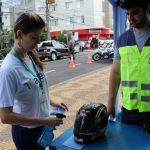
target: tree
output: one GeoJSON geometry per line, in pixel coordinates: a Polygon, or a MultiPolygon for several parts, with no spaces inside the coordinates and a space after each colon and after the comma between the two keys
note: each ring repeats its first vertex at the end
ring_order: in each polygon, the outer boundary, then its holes
{"type": "Polygon", "coordinates": [[[0,30],[0,48],[2,49],[8,46],[8,43],[13,39],[13,35],[12,31],[9,31],[5,29],[6,30],[0,30]],[[11,34],[10,35],[10,33],[11,33],[11,34]]]}
{"type": "Polygon", "coordinates": [[[44,41],[48,40],[47,34],[48,35],[47,31],[43,31],[40,36],[40,41],[44,41]]]}
{"type": "Polygon", "coordinates": [[[9,31],[8,32],[7,37],[9,42],[12,41],[14,41],[14,33],[12,29],[9,31]]]}
{"type": "Polygon", "coordinates": [[[67,44],[67,43],[71,38],[71,33],[69,31],[65,30],[63,30],[63,31],[57,34],[55,39],[60,42],[62,42],[66,44],[67,44]]]}

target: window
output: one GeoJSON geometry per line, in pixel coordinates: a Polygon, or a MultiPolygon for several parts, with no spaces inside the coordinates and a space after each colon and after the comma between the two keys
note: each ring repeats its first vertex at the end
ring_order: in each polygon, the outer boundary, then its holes
{"type": "Polygon", "coordinates": [[[50,5],[50,11],[56,11],[57,5],[56,4],[54,5],[50,5]]]}
{"type": "Polygon", "coordinates": [[[84,16],[79,16],[75,18],[75,22],[78,23],[84,23],[84,16]]]}
{"type": "Polygon", "coordinates": [[[58,26],[58,19],[54,19],[53,20],[52,19],[50,23],[51,25],[52,26],[58,26]]]}
{"type": "Polygon", "coordinates": [[[65,45],[61,44],[60,43],[60,47],[63,49],[66,48],[65,45]]]}
{"type": "Polygon", "coordinates": [[[33,0],[28,0],[28,3],[31,3],[32,1],[33,0]]]}
{"type": "Polygon", "coordinates": [[[38,7],[38,12],[44,12],[45,13],[46,12],[46,8],[41,5],[41,7],[38,7]]]}
{"type": "Polygon", "coordinates": [[[66,2],[65,5],[66,9],[74,8],[72,6],[72,2],[66,2]]]}
{"type": "Polygon", "coordinates": [[[46,42],[48,43],[43,43],[41,47],[49,46],[52,47],[53,46],[51,42],[46,42]]]}
{"type": "Polygon", "coordinates": [[[71,17],[67,19],[67,25],[73,24],[74,23],[74,19],[75,18],[71,17]]]}
{"type": "Polygon", "coordinates": [[[22,6],[24,3],[24,1],[22,0],[21,1],[22,6]]]}
{"type": "Polygon", "coordinates": [[[56,42],[53,42],[53,46],[56,48],[61,48],[61,47],[60,43],[56,42]]]}
{"type": "Polygon", "coordinates": [[[77,0],[76,3],[76,8],[79,8],[84,7],[84,0],[77,0]]]}

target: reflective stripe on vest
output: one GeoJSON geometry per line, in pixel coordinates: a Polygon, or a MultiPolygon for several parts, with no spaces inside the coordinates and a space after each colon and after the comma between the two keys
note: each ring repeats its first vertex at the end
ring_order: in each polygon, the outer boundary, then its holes
{"type": "Polygon", "coordinates": [[[133,100],[137,100],[138,96],[138,94],[136,93],[131,93],[130,95],[130,99],[133,100]]]}
{"type": "Polygon", "coordinates": [[[141,84],[141,89],[144,90],[150,90],[150,84],[141,84]]]}
{"type": "Polygon", "coordinates": [[[150,102],[150,96],[141,96],[141,100],[145,102],[150,102]]]}
{"type": "Polygon", "coordinates": [[[120,46],[119,51],[121,58],[121,81],[122,85],[123,101],[123,105],[126,109],[130,110],[139,109],[140,112],[150,111],[150,66],[149,62],[150,56],[150,46],[144,46],[141,53],[139,53],[139,51],[136,45],[131,45],[133,46],[127,46],[121,47],[120,46]]]}
{"type": "Polygon", "coordinates": [[[133,87],[137,87],[137,81],[122,81],[122,86],[133,87]]]}

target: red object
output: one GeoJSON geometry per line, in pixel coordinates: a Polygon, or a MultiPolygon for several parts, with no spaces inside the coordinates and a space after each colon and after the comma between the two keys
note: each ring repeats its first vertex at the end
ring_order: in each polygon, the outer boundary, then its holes
{"type": "Polygon", "coordinates": [[[87,48],[90,48],[90,44],[87,44],[87,48]]]}
{"type": "Polygon", "coordinates": [[[44,52],[47,52],[47,49],[44,49],[44,52]]]}
{"type": "MultiPolygon", "coordinates": [[[[98,38],[98,40],[104,40],[109,38],[107,37],[111,37],[108,39],[112,39],[113,37],[112,38],[113,34],[113,31],[108,28],[95,28],[91,29],[84,29],[72,30],[69,31],[73,32],[78,32],[78,37],[79,41],[88,41],[91,37],[91,41],[93,37],[98,38]]],[[[61,32],[59,31],[53,31],[55,32],[50,32],[51,38],[54,39],[55,39],[56,35],[61,32]]]]}
{"type": "Polygon", "coordinates": [[[87,64],[92,64],[92,60],[90,54],[90,52],[88,55],[87,64]]]}
{"type": "Polygon", "coordinates": [[[89,40],[92,40],[92,37],[90,37],[89,40]]]}
{"type": "Polygon", "coordinates": [[[55,0],[47,0],[47,3],[50,4],[55,3],[55,0]]]}
{"type": "Polygon", "coordinates": [[[75,64],[73,58],[73,56],[71,56],[71,58],[69,66],[71,68],[75,68],[75,64]]]}

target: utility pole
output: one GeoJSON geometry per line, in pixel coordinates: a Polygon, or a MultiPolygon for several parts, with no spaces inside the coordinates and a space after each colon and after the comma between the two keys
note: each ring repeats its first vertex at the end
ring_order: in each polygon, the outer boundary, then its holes
{"type": "Polygon", "coordinates": [[[73,11],[73,31],[75,28],[75,8],[73,11]]]}
{"type": "Polygon", "coordinates": [[[1,0],[0,1],[0,37],[1,35],[0,42],[0,49],[4,48],[3,47],[3,41],[2,38],[3,40],[2,36],[3,38],[2,33],[3,35],[2,30],[3,29],[2,16],[3,14],[1,10],[2,4],[1,0]]]}
{"type": "Polygon", "coordinates": [[[2,18],[3,14],[2,9],[2,4],[1,0],[0,1],[0,30],[4,29],[3,28],[3,22],[2,18]]]}
{"type": "Polygon", "coordinates": [[[48,4],[49,6],[48,0],[46,0],[46,14],[47,28],[47,34],[48,40],[51,40],[50,31],[49,24],[50,26],[50,21],[49,17],[50,19],[49,10],[48,4]]]}

